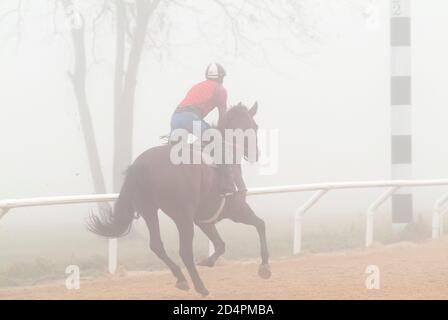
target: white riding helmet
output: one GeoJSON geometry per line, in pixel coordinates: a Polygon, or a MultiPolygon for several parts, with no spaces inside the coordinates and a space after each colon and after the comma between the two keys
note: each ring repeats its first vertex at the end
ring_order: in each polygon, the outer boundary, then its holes
{"type": "Polygon", "coordinates": [[[226,72],[224,68],[218,63],[212,63],[210,64],[209,64],[206,70],[206,79],[214,80],[222,78],[225,76],[226,76],[226,72]]]}

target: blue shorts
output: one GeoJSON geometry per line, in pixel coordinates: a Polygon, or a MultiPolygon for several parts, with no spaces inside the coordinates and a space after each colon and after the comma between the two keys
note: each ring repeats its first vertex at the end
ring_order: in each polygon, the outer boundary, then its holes
{"type": "Polygon", "coordinates": [[[172,132],[176,129],[184,129],[188,131],[189,133],[193,134],[193,122],[198,121],[200,122],[200,125],[201,133],[210,128],[210,125],[198,116],[195,112],[190,111],[186,111],[184,112],[176,112],[172,115],[171,122],[171,132],[172,132]]]}

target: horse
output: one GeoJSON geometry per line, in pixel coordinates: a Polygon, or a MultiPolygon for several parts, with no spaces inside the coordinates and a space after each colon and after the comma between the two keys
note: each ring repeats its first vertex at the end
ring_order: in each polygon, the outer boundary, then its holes
{"type": "MultiPolygon", "coordinates": [[[[190,276],[196,291],[203,296],[210,294],[199,275],[194,261],[193,248],[194,226],[197,225],[213,243],[215,250],[213,254],[197,265],[213,267],[218,259],[225,251],[225,244],[214,225],[225,218],[235,222],[254,226],[258,232],[261,252],[261,262],[258,272],[259,277],[266,279],[271,276],[265,228],[265,222],[257,216],[246,201],[245,193],[238,192],[225,198],[225,205],[218,187],[218,175],[216,167],[209,164],[173,164],[170,160],[170,150],[174,146],[167,144],[151,148],[140,155],[128,169],[118,198],[113,209],[101,211],[99,215],[92,214],[87,223],[88,229],[98,235],[111,238],[121,237],[129,232],[136,213],[144,219],[150,234],[150,248],[168,267],[176,279],[176,288],[189,291],[189,285],[180,267],[167,255],[161,238],[158,215],[160,209],[173,220],[179,233],[179,254],[190,276]],[[209,218],[219,210],[219,217],[209,218]]],[[[258,108],[257,102],[251,109],[240,103],[227,111],[224,128],[258,130],[254,117],[258,108]]],[[[244,156],[247,157],[248,149],[245,142],[244,147],[244,156]]]]}

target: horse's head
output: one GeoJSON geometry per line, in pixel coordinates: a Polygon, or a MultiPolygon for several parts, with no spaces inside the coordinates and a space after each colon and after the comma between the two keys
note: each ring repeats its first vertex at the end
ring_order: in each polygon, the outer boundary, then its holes
{"type": "Polygon", "coordinates": [[[247,161],[252,162],[258,161],[259,152],[258,147],[258,140],[257,138],[258,126],[254,118],[257,112],[258,108],[258,102],[255,102],[253,106],[250,109],[248,108],[240,102],[238,105],[234,106],[228,110],[226,117],[226,129],[231,129],[236,133],[241,132],[244,136],[244,143],[238,147],[244,148],[244,157],[247,161]]]}

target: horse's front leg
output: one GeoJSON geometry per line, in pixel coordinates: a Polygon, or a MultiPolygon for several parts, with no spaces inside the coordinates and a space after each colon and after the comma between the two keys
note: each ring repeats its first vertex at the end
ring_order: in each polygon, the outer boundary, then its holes
{"type": "Polygon", "coordinates": [[[216,251],[209,257],[198,263],[198,265],[202,266],[213,267],[220,256],[224,255],[225,249],[225,244],[218,232],[216,228],[215,224],[211,224],[197,223],[198,226],[206,235],[212,242],[216,251]]]}
{"type": "Polygon", "coordinates": [[[243,211],[239,214],[231,218],[232,220],[236,222],[254,226],[258,233],[260,242],[261,258],[262,261],[258,271],[259,276],[264,279],[267,279],[271,277],[271,273],[269,263],[269,256],[267,244],[265,227],[265,223],[262,219],[257,216],[247,203],[246,203],[243,211]]]}

